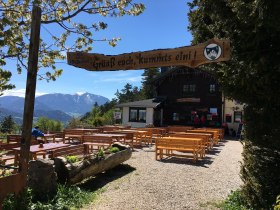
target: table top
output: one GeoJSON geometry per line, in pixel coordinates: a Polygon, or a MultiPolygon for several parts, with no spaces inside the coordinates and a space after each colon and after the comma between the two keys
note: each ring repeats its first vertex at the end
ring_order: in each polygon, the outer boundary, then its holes
{"type": "Polygon", "coordinates": [[[201,135],[208,136],[212,136],[212,134],[210,133],[201,133],[197,132],[199,133],[193,132],[187,132],[183,134],[189,135],[187,134],[194,135],[201,135]]]}
{"type": "Polygon", "coordinates": [[[189,134],[194,135],[200,135],[211,136],[212,134],[211,133],[199,132],[194,132],[189,131],[185,132],[168,132],[171,134],[177,135],[175,134],[182,135],[191,135],[189,134]]]}
{"type": "MultiPolygon", "coordinates": [[[[198,138],[186,137],[162,137],[165,139],[172,139],[170,140],[174,139],[185,140],[189,140],[202,141],[203,139],[202,138],[198,138]]],[[[158,138],[159,140],[163,138],[158,138]]]]}
{"type": "Polygon", "coordinates": [[[210,130],[196,129],[198,130],[194,129],[192,130],[187,130],[187,132],[191,132],[195,133],[193,132],[198,133],[217,133],[219,132],[214,130],[210,130]]]}
{"type": "Polygon", "coordinates": [[[66,129],[69,130],[73,130],[86,131],[97,131],[101,129],[95,128],[74,128],[72,129],[66,129]]]}
{"type": "MultiPolygon", "coordinates": [[[[61,143],[46,143],[42,145],[44,146],[42,147],[38,147],[40,146],[39,144],[35,145],[31,145],[30,148],[30,153],[36,153],[42,151],[50,150],[59,148],[63,147],[67,147],[71,145],[67,144],[61,143]]],[[[17,148],[12,148],[12,150],[19,151],[21,150],[21,147],[15,147],[17,148]]]]}
{"type": "Polygon", "coordinates": [[[147,133],[147,131],[143,130],[134,130],[130,129],[132,130],[120,130],[122,131],[129,132],[133,132],[136,133],[134,132],[141,133],[147,133]]]}
{"type": "Polygon", "coordinates": [[[126,135],[125,134],[113,133],[95,133],[97,134],[92,134],[93,136],[108,137],[125,137],[126,135]]]}
{"type": "Polygon", "coordinates": [[[53,137],[57,134],[47,134],[49,133],[43,135],[45,136],[42,137],[53,137]]]}

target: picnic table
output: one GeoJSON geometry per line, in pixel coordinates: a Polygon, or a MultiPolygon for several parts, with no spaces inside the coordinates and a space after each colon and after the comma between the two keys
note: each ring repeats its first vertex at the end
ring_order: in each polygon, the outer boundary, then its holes
{"type": "Polygon", "coordinates": [[[111,138],[113,143],[115,141],[120,142],[126,144],[126,139],[127,135],[125,134],[117,133],[113,133],[114,132],[110,133],[97,133],[92,135],[98,137],[103,138],[101,137],[107,138],[111,138]]]}
{"type": "Polygon", "coordinates": [[[209,133],[213,135],[212,138],[213,139],[213,143],[214,145],[218,144],[218,143],[220,139],[219,138],[219,132],[215,130],[205,129],[192,129],[194,130],[189,130],[186,132],[197,133],[209,133]]]}
{"type": "MultiPolygon", "coordinates": [[[[59,148],[71,146],[69,144],[59,143],[44,143],[46,144],[31,145],[30,148],[30,153],[31,159],[37,160],[37,155],[41,154],[45,154],[49,151],[59,148]]],[[[21,147],[14,147],[16,148],[11,148],[11,150],[15,151],[15,166],[17,166],[19,160],[20,150],[21,152],[21,147]]]]}
{"type": "Polygon", "coordinates": [[[117,130],[115,131],[106,131],[106,133],[113,134],[118,134],[125,135],[124,142],[122,142],[122,140],[119,141],[125,144],[128,145],[132,148],[133,148],[134,144],[133,137],[134,139],[134,133],[135,132],[131,131],[117,130]]]}
{"type": "Polygon", "coordinates": [[[140,145],[141,147],[142,143],[142,142],[147,143],[146,134],[147,136],[148,131],[142,130],[132,129],[128,129],[130,130],[121,130],[127,132],[132,132],[134,135],[134,144],[140,145]]]}

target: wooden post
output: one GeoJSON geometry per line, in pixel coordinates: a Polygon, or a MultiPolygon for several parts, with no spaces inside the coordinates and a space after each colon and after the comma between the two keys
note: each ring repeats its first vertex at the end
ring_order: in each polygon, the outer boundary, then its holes
{"type": "Polygon", "coordinates": [[[31,137],[33,118],[34,107],[35,97],[36,85],[38,65],[38,57],[39,45],[40,35],[41,13],[41,8],[37,6],[33,6],[32,15],[31,33],[30,38],[29,54],[28,63],[27,80],[26,85],[25,102],[24,107],[23,124],[23,128],[21,142],[21,150],[19,164],[19,172],[25,175],[25,179],[24,182],[26,183],[27,178],[30,147],[31,137]]]}
{"type": "Polygon", "coordinates": [[[17,193],[22,192],[26,185],[28,172],[30,147],[32,127],[34,107],[35,96],[37,75],[38,61],[38,56],[40,35],[41,13],[41,9],[37,6],[33,6],[32,15],[32,19],[31,30],[29,51],[28,66],[26,89],[24,109],[23,124],[23,130],[21,138],[21,150],[19,164],[19,170],[20,174],[16,174],[8,177],[0,181],[5,182],[5,185],[1,184],[0,205],[0,210],[2,210],[2,203],[5,197],[9,193],[17,193]]]}

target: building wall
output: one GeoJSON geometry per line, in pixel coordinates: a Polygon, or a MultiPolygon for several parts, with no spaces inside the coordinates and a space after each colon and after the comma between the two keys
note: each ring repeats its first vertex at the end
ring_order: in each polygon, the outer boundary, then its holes
{"type": "Polygon", "coordinates": [[[125,125],[128,125],[129,123],[128,124],[129,118],[129,107],[123,107],[123,112],[122,117],[123,115],[122,119],[122,123],[125,125]]]}
{"type": "Polygon", "coordinates": [[[166,96],[167,98],[163,110],[163,123],[166,125],[178,124],[181,125],[191,125],[194,123],[193,118],[194,113],[196,113],[201,117],[203,114],[206,118],[208,113],[209,116],[210,108],[217,108],[217,115],[213,115],[212,120],[207,121],[209,126],[216,126],[221,125],[222,121],[222,95],[219,90],[219,86],[213,76],[207,73],[193,69],[183,69],[178,71],[175,71],[164,78],[156,82],[157,96],[166,96]],[[195,84],[195,92],[184,91],[184,86],[189,84],[195,84]],[[211,93],[209,90],[210,84],[214,84],[216,92],[211,93]],[[176,115],[178,116],[176,120],[176,115]]]}
{"type": "Polygon", "coordinates": [[[125,125],[131,125],[131,127],[144,127],[149,124],[153,124],[153,120],[154,110],[153,108],[146,108],[146,123],[140,122],[129,122],[129,107],[123,107],[123,114],[122,123],[125,125]]]}
{"type": "Polygon", "coordinates": [[[243,120],[244,116],[244,112],[243,107],[244,109],[244,104],[241,104],[239,103],[235,100],[231,100],[225,99],[224,113],[224,117],[223,122],[227,124],[229,129],[233,129],[233,130],[237,131],[238,126],[243,120]],[[241,112],[241,120],[240,122],[238,117],[235,121],[235,114],[241,112]]]}
{"type": "Polygon", "coordinates": [[[147,108],[146,111],[147,109],[146,116],[146,123],[147,125],[152,124],[153,124],[154,110],[153,108],[147,108]]]}

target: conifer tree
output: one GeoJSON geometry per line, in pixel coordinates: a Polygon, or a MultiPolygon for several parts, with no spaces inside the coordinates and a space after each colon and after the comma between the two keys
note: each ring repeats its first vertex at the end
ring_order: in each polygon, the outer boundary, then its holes
{"type": "Polygon", "coordinates": [[[241,176],[244,182],[242,189],[243,194],[250,205],[254,209],[270,209],[275,201],[277,194],[280,194],[280,123],[280,90],[279,86],[280,74],[280,41],[279,37],[280,29],[280,2],[276,0],[264,1],[266,0],[248,0],[244,2],[243,0],[206,0],[195,0],[190,4],[190,10],[188,14],[190,23],[189,28],[193,35],[193,44],[200,43],[212,38],[226,38],[230,40],[231,44],[231,60],[225,63],[206,65],[202,68],[211,72],[216,75],[220,83],[225,94],[246,104],[245,113],[245,126],[246,136],[244,142],[243,161],[241,169],[241,176]]]}

